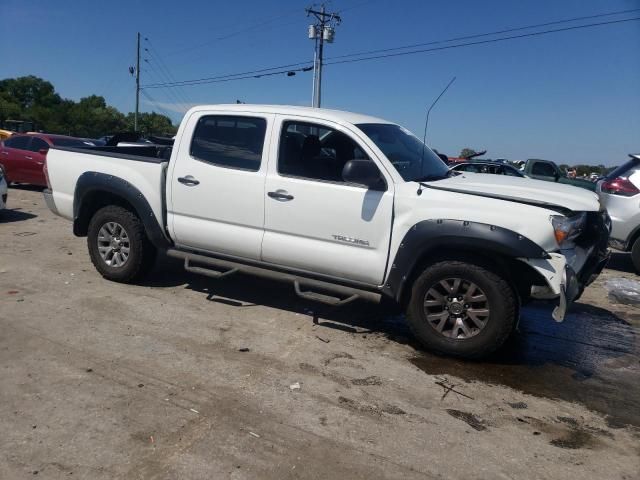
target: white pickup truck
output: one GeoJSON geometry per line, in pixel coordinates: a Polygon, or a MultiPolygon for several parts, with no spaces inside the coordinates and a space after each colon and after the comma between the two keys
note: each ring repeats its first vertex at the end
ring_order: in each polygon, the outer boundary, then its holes
{"type": "Polygon", "coordinates": [[[377,118],[346,112],[298,107],[245,105],[196,106],[186,113],[170,152],[161,147],[135,151],[113,147],[82,149],[51,147],[45,169],[49,187],[43,195],[52,211],[72,221],[74,235],[87,236],[90,259],[105,279],[130,283],[151,270],[157,250],[182,259],[186,270],[218,278],[240,271],[292,282],[298,296],[338,306],[360,297],[387,298],[403,306],[414,334],[426,347],[437,352],[469,358],[484,356],[500,347],[517,325],[521,305],[533,299],[558,299],[552,317],[561,322],[567,307],[603,268],[608,256],[609,219],[594,193],[578,188],[504,176],[452,173],[437,155],[403,127],[377,118]]]}

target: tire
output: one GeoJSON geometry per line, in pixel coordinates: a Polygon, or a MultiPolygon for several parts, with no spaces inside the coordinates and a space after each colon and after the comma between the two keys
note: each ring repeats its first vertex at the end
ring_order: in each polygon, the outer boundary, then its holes
{"type": "Polygon", "coordinates": [[[112,281],[123,283],[131,283],[139,279],[151,270],[155,262],[156,250],[148,238],[141,220],[132,212],[124,208],[112,205],[101,208],[92,217],[88,227],[87,244],[92,263],[100,274],[105,278],[112,281]]]}
{"type": "Polygon", "coordinates": [[[640,274],[640,237],[638,237],[634,242],[634,243],[631,249],[631,259],[636,272],[636,273],[640,274]]]}
{"type": "Polygon", "coordinates": [[[409,326],[422,345],[433,352],[468,359],[475,359],[488,356],[502,346],[516,326],[518,313],[518,299],[513,289],[503,276],[479,262],[471,261],[443,261],[430,265],[421,273],[412,286],[411,297],[407,306],[407,315],[409,326]]]}

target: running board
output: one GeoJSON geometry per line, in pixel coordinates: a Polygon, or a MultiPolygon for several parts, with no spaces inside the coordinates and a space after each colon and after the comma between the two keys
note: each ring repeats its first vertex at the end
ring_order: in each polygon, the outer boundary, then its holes
{"type": "Polygon", "coordinates": [[[236,268],[232,268],[226,271],[218,271],[208,268],[192,266],[190,262],[192,260],[189,258],[184,258],[184,269],[189,272],[204,275],[213,278],[217,279],[225,277],[237,272],[239,270],[236,268]]]}
{"type": "Polygon", "coordinates": [[[300,287],[300,282],[297,280],[294,281],[294,287],[296,295],[305,299],[322,303],[333,306],[341,306],[360,298],[359,294],[355,293],[345,298],[334,297],[332,296],[317,292],[309,291],[303,291],[300,287]]]}
{"type": "Polygon", "coordinates": [[[180,250],[171,249],[166,252],[168,256],[184,260],[184,267],[186,271],[207,276],[211,278],[220,279],[237,272],[241,272],[279,281],[289,282],[293,284],[296,295],[304,299],[333,306],[341,306],[360,298],[375,302],[380,301],[381,293],[332,283],[302,276],[238,262],[192,253],[185,252],[180,250]],[[195,263],[202,266],[194,266],[195,263]]]}

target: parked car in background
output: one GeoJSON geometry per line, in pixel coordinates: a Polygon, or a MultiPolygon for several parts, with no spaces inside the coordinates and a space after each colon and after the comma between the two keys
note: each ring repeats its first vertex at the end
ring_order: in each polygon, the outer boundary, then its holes
{"type": "Polygon", "coordinates": [[[597,183],[597,190],[601,203],[608,210],[612,223],[612,231],[610,239],[611,246],[620,250],[631,252],[631,258],[636,271],[640,274],[640,154],[630,155],[630,160],[612,171],[603,179],[597,183]]]}
{"type": "Polygon", "coordinates": [[[0,163],[0,211],[6,208],[7,199],[8,193],[8,186],[5,178],[4,177],[4,169],[0,163]]]}
{"type": "Polygon", "coordinates": [[[522,171],[528,177],[539,180],[571,185],[595,191],[595,183],[592,182],[586,179],[570,178],[553,162],[548,160],[534,159],[529,159],[526,162],[522,171]]]}
{"type": "Polygon", "coordinates": [[[50,210],[72,221],[74,235],[87,237],[88,254],[99,273],[108,280],[132,283],[151,269],[158,249],[184,261],[185,270],[219,279],[239,271],[290,282],[299,297],[338,306],[359,298],[385,298],[405,307],[413,333],[429,349],[462,357],[480,357],[498,349],[515,329],[520,305],[534,299],[558,300],[552,318],[561,322],[568,307],[599,274],[608,258],[609,223],[596,195],[583,189],[550,184],[541,189],[538,181],[495,175],[453,175],[441,159],[406,129],[387,121],[354,113],[315,108],[242,104],[194,107],[185,114],[174,145],[151,149],[172,149],[168,162],[143,148],[131,154],[129,147],[51,150],[47,162],[49,188],[43,193],[50,210]]]}
{"type": "Polygon", "coordinates": [[[505,163],[476,161],[474,162],[470,162],[460,163],[452,167],[451,170],[460,172],[481,173],[500,175],[506,175],[508,176],[525,178],[526,176],[520,171],[514,167],[505,163]]]}
{"type": "Polygon", "coordinates": [[[51,146],[84,148],[88,147],[87,143],[77,138],[65,136],[45,134],[16,134],[0,143],[0,162],[4,167],[5,179],[7,183],[26,183],[43,187],[47,185],[43,169],[48,150],[51,146]]]}

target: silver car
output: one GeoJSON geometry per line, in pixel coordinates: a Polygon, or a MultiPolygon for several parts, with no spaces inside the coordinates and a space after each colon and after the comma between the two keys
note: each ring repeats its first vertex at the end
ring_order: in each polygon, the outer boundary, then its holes
{"type": "Polygon", "coordinates": [[[630,155],[630,160],[609,173],[604,179],[599,181],[596,190],[600,198],[601,204],[607,209],[612,221],[612,230],[610,240],[610,246],[623,251],[630,251],[633,264],[637,272],[640,273],[640,154],[630,155]]]}

